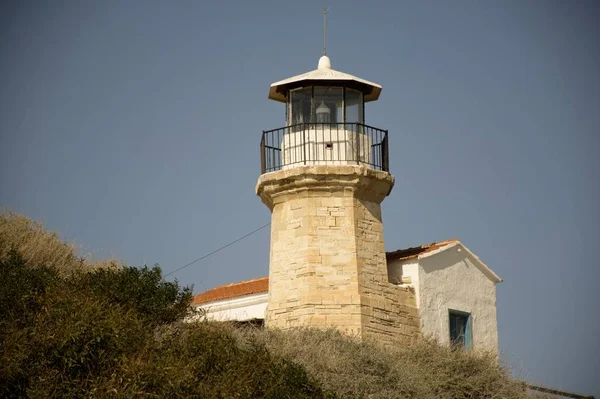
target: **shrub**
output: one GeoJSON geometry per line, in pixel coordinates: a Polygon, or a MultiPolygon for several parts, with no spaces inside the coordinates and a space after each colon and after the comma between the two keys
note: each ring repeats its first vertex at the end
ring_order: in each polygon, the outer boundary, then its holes
{"type": "Polygon", "coordinates": [[[56,269],[24,263],[26,262],[13,250],[8,256],[0,260],[0,299],[5,301],[0,306],[2,322],[0,326],[0,397],[127,397],[290,398],[331,398],[307,374],[304,368],[290,360],[272,354],[263,343],[249,341],[239,346],[231,331],[211,323],[186,324],[179,321],[185,314],[191,298],[190,290],[173,283],[163,282],[159,267],[153,269],[124,267],[116,270],[94,270],[61,276],[56,269]]]}
{"type": "Polygon", "coordinates": [[[45,267],[33,268],[26,268],[24,260],[15,250],[11,250],[4,258],[0,258],[0,283],[2,288],[0,292],[0,330],[15,322],[15,326],[27,325],[28,319],[39,311],[42,305],[42,300],[48,289],[54,285],[59,279],[58,272],[54,269],[45,267]]]}
{"type": "Polygon", "coordinates": [[[119,358],[137,353],[152,333],[133,309],[90,295],[91,291],[73,283],[77,277],[60,277],[57,271],[51,268],[26,266],[22,258],[14,252],[7,258],[0,260],[0,291],[8,306],[2,306],[0,330],[0,397],[21,397],[25,394],[44,397],[68,396],[87,391],[93,385],[95,380],[113,372],[119,358]]]}
{"type": "Polygon", "coordinates": [[[133,392],[126,387],[137,387],[137,392],[162,397],[248,398],[333,398],[333,395],[325,393],[307,374],[303,367],[289,360],[273,356],[264,345],[252,341],[240,347],[232,336],[231,331],[213,323],[200,322],[195,324],[173,326],[162,332],[162,336],[156,343],[137,358],[128,360],[122,367],[123,373],[117,381],[111,381],[110,386],[123,397],[127,397],[133,392]]]}
{"type": "Polygon", "coordinates": [[[102,298],[110,303],[133,309],[151,325],[167,324],[183,318],[187,313],[192,297],[191,288],[187,287],[181,289],[177,282],[167,282],[163,280],[160,267],[156,266],[150,269],[146,266],[140,268],[124,266],[119,269],[98,269],[91,272],[79,274],[73,281],[75,286],[84,288],[89,290],[91,295],[97,298],[102,298]]]}

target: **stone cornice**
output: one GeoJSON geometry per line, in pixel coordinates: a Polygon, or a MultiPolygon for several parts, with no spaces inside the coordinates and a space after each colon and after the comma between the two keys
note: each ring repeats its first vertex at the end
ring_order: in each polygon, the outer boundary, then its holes
{"type": "Polygon", "coordinates": [[[343,165],[339,166],[327,165],[319,165],[317,166],[303,166],[282,170],[261,175],[256,186],[256,192],[266,206],[272,211],[274,204],[284,200],[289,194],[296,195],[303,192],[308,196],[312,192],[318,192],[320,196],[324,192],[337,192],[341,191],[360,199],[380,203],[391,191],[394,185],[394,177],[387,172],[375,170],[362,166],[343,165]]]}

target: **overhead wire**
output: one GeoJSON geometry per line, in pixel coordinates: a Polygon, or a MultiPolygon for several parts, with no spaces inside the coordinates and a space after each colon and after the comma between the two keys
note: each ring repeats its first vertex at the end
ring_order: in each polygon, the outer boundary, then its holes
{"type": "Polygon", "coordinates": [[[256,233],[265,228],[271,224],[271,222],[266,224],[225,245],[204,255],[199,258],[180,267],[164,275],[166,277],[175,273],[196,263],[202,260],[207,258],[212,255],[223,250],[252,235],[256,233]]]}

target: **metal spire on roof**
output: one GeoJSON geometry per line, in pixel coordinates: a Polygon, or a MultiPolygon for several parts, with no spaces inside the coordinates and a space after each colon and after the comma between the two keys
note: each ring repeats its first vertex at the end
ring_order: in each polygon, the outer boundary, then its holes
{"type": "Polygon", "coordinates": [[[324,44],[323,55],[327,55],[326,48],[326,31],[327,13],[327,8],[324,8],[323,12],[324,18],[324,44]]]}

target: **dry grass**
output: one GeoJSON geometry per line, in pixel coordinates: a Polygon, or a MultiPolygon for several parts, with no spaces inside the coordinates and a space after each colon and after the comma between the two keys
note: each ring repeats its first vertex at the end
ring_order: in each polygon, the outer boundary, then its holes
{"type": "Polygon", "coordinates": [[[373,343],[361,343],[334,331],[321,331],[306,329],[284,331],[264,330],[253,328],[238,329],[235,335],[240,342],[260,342],[276,355],[293,360],[305,367],[309,375],[321,384],[324,388],[342,398],[368,398],[372,399],[415,398],[425,399],[430,398],[504,398],[511,399],[532,398],[523,384],[512,379],[507,368],[498,365],[497,357],[492,354],[469,352],[447,348],[430,341],[422,341],[405,348],[383,348],[373,343]]]}
{"type": "Polygon", "coordinates": [[[5,258],[11,249],[16,249],[27,265],[43,265],[58,269],[63,273],[67,273],[88,268],[111,267],[118,267],[118,263],[114,260],[90,261],[80,255],[78,249],[74,244],[62,241],[57,233],[48,231],[44,229],[43,223],[32,220],[23,215],[9,211],[4,211],[0,216],[0,258],[5,258]]]}

